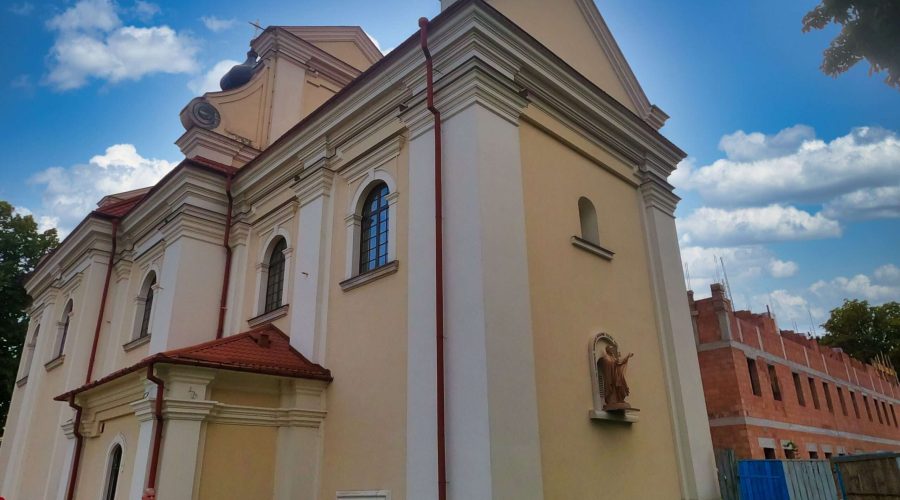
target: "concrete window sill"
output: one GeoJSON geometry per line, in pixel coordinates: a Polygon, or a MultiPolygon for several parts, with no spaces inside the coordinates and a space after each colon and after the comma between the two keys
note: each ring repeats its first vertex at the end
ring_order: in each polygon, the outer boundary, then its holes
{"type": "Polygon", "coordinates": [[[363,274],[348,279],[340,283],[342,290],[346,292],[386,276],[396,273],[399,267],[399,262],[395,260],[378,268],[363,274]]]}
{"type": "Polygon", "coordinates": [[[16,381],[16,385],[17,387],[21,387],[25,385],[27,383],[28,379],[28,375],[25,375],[16,381]]]}
{"type": "Polygon", "coordinates": [[[571,243],[576,247],[593,254],[606,260],[611,261],[614,255],[614,252],[577,236],[571,236],[571,243]]]}
{"type": "Polygon", "coordinates": [[[286,316],[289,310],[289,304],[285,304],[285,305],[247,320],[248,325],[251,327],[255,327],[263,324],[270,323],[275,320],[286,316]]]}
{"type": "Polygon", "coordinates": [[[66,355],[59,355],[45,364],[44,366],[46,371],[49,371],[63,364],[66,355]]]}
{"type": "Polygon", "coordinates": [[[144,336],[137,338],[123,345],[123,350],[127,352],[136,349],[136,348],[149,343],[151,337],[149,334],[144,336]]]}

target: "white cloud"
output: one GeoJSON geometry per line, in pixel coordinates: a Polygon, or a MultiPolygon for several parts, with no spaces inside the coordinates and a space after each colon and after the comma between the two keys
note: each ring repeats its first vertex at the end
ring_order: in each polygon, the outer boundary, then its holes
{"type": "Polygon", "coordinates": [[[680,188],[696,190],[708,203],[727,206],[762,205],[772,203],[823,203],[837,196],[867,188],[897,185],[900,180],[900,138],[895,132],[876,127],[861,127],[853,129],[846,135],[827,142],[814,138],[812,128],[800,125],[783,130],[772,136],[740,131],[723,137],[720,144],[727,157],[696,169],[689,163],[684,172],[677,175],[675,181],[680,188]]]}
{"type": "Polygon", "coordinates": [[[893,264],[887,264],[875,269],[874,276],[877,281],[890,284],[900,284],[900,268],[893,264]]]}
{"type": "Polygon", "coordinates": [[[837,277],[829,281],[819,280],[810,286],[810,291],[820,297],[833,300],[852,299],[865,299],[878,303],[886,301],[900,299],[900,285],[881,284],[874,281],[868,276],[864,274],[858,274],[852,277],[837,277]]]}
{"type": "Polygon", "coordinates": [[[34,9],[34,5],[28,1],[20,3],[14,3],[9,6],[7,10],[12,13],[19,16],[27,16],[31,14],[34,9]]]}
{"type": "Polygon", "coordinates": [[[13,214],[24,216],[32,216],[38,224],[38,231],[43,232],[49,229],[58,227],[59,223],[58,218],[47,216],[36,216],[29,208],[22,206],[18,206],[13,209],[13,214]]]}
{"type": "Polygon", "coordinates": [[[114,5],[110,0],[81,0],[62,13],[50,19],[47,24],[51,29],[62,32],[87,31],[110,31],[119,26],[121,22],[114,5]]]}
{"type": "Polygon", "coordinates": [[[160,13],[160,7],[156,4],[141,0],[137,0],[133,8],[134,12],[139,19],[146,21],[150,20],[151,18],[160,13]]]}
{"type": "Polygon", "coordinates": [[[771,277],[779,278],[791,276],[799,269],[794,261],[784,261],[776,258],[770,250],[760,245],[735,247],[716,247],[684,246],[681,250],[682,258],[690,275],[689,287],[694,289],[698,296],[709,296],[708,284],[723,280],[724,276],[720,266],[723,260],[733,290],[750,289],[749,281],[768,273],[771,277]]]}
{"type": "Polygon", "coordinates": [[[214,32],[221,32],[233,28],[237,22],[235,19],[223,19],[212,16],[202,16],[200,19],[207,29],[214,32]]]}
{"type": "Polygon", "coordinates": [[[175,163],[164,160],[143,158],[132,144],[117,144],[107,148],[104,154],[92,157],[87,164],[79,164],[69,167],[52,167],[37,173],[30,179],[30,183],[44,186],[41,209],[36,211],[39,220],[53,221],[63,234],[69,231],[92,210],[103,196],[153,185],[174,167],[175,163]]]}
{"type": "Polygon", "coordinates": [[[780,329],[795,329],[800,332],[807,332],[814,333],[810,330],[815,329],[815,333],[823,333],[818,325],[822,323],[827,317],[826,309],[811,302],[801,295],[794,294],[784,289],[778,289],[769,293],[756,295],[752,297],[753,307],[759,311],[764,311],[768,305],[776,320],[780,329]]]}
{"type": "Polygon", "coordinates": [[[771,276],[775,278],[782,278],[794,276],[798,270],[798,265],[792,261],[783,261],[778,259],[774,259],[768,263],[768,269],[771,276]]]}
{"type": "Polygon", "coordinates": [[[56,39],[49,56],[50,66],[47,82],[59,90],[79,88],[93,78],[104,80],[114,83],[127,80],[137,80],[152,73],[193,73],[197,68],[195,57],[198,49],[194,40],[166,26],[146,27],[123,26],[113,4],[107,0],[81,0],[74,5],[48,22],[48,26],[56,32],[56,39]]]}
{"type": "Polygon", "coordinates": [[[388,48],[383,48],[378,39],[377,40],[374,36],[367,32],[364,32],[367,36],[381,53],[384,55],[386,55],[393,50],[394,47],[388,48]]]}
{"type": "Polygon", "coordinates": [[[841,235],[841,228],[839,223],[820,214],[814,215],[791,206],[772,205],[765,207],[755,208],[725,209],[706,207],[699,208],[686,217],[677,220],[681,243],[692,245],[738,245],[779,241],[802,240],[837,237],[841,235]]]}
{"type": "Polygon", "coordinates": [[[204,74],[199,75],[188,82],[188,87],[195,95],[201,95],[207,92],[216,91],[220,91],[220,87],[219,83],[222,77],[234,66],[241,63],[233,60],[222,60],[217,63],[204,74]]]}
{"type": "Polygon", "coordinates": [[[722,137],[719,143],[719,147],[729,159],[736,161],[753,161],[766,158],[775,158],[794,153],[804,142],[815,139],[815,132],[811,127],[804,125],[796,125],[779,131],[776,135],[766,135],[759,132],[753,132],[748,134],[741,130],[722,137]]]}
{"type": "Polygon", "coordinates": [[[900,218],[900,185],[862,189],[842,195],[824,204],[823,214],[830,217],[848,220],[855,220],[885,218],[900,218]]]}

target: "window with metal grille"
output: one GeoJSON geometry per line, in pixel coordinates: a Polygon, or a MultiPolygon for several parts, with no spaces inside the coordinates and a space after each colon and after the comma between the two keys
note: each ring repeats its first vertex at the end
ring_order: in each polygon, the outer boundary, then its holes
{"type": "Polygon", "coordinates": [[[115,500],[116,495],[118,479],[122,456],[122,445],[116,444],[111,452],[109,462],[109,468],[104,497],[105,500],[115,500]]]}
{"type": "Polygon", "coordinates": [[[359,273],[361,274],[378,268],[388,263],[388,222],[389,206],[387,198],[389,193],[387,185],[383,183],[379,183],[372,188],[364,203],[361,216],[360,250],[359,273]]]}
{"type": "Polygon", "coordinates": [[[267,272],[266,293],[264,307],[264,313],[270,312],[281,307],[282,303],[285,265],[285,258],[286,242],[284,238],[280,238],[273,248],[269,257],[267,272]]]}
{"type": "Polygon", "coordinates": [[[142,338],[148,336],[150,333],[150,321],[154,296],[154,288],[156,284],[156,278],[154,273],[149,278],[147,283],[143,306],[141,326],[139,331],[138,338],[142,338]]]}

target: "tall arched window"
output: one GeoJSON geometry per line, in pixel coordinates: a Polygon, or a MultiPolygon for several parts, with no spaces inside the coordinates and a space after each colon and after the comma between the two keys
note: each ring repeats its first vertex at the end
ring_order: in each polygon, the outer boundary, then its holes
{"type": "Polygon", "coordinates": [[[152,309],[157,281],[155,272],[151,271],[145,279],[139,298],[139,302],[141,306],[140,316],[141,320],[138,332],[137,338],[148,337],[151,333],[151,325],[152,309]]]}
{"type": "Polygon", "coordinates": [[[61,330],[59,336],[58,349],[56,353],[56,357],[59,357],[63,355],[67,338],[69,331],[73,308],[73,301],[70,299],[67,303],[64,309],[63,315],[61,319],[60,326],[61,330]]]}
{"type": "Polygon", "coordinates": [[[592,202],[584,197],[578,199],[578,205],[581,229],[581,239],[597,245],[600,243],[598,223],[596,211],[592,202]]]}
{"type": "Polygon", "coordinates": [[[287,245],[285,238],[279,238],[273,246],[267,262],[266,287],[263,313],[271,312],[283,306],[283,297],[285,266],[285,252],[287,245]]]}
{"type": "Polygon", "coordinates": [[[104,499],[107,500],[115,500],[116,495],[119,472],[121,466],[122,454],[123,450],[121,444],[116,444],[110,452],[108,471],[106,481],[104,499]]]}
{"type": "Polygon", "coordinates": [[[363,205],[360,222],[361,228],[360,238],[359,265],[359,272],[364,273],[375,269],[388,263],[388,237],[389,215],[389,204],[388,200],[389,190],[385,183],[380,182],[372,188],[363,205]]]}

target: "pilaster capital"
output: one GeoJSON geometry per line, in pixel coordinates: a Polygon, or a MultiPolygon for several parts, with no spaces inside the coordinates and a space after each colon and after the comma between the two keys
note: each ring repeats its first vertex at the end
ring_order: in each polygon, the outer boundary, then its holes
{"type": "Polygon", "coordinates": [[[670,165],[657,156],[651,154],[646,156],[644,161],[639,167],[640,189],[646,208],[656,208],[674,217],[674,213],[680,198],[674,192],[674,188],[667,179],[671,172],[675,169],[675,165],[670,165]]]}
{"type": "Polygon", "coordinates": [[[329,197],[333,183],[334,177],[334,172],[328,168],[320,167],[313,170],[300,178],[293,186],[294,191],[301,208],[307,204],[320,197],[329,197]]]}

